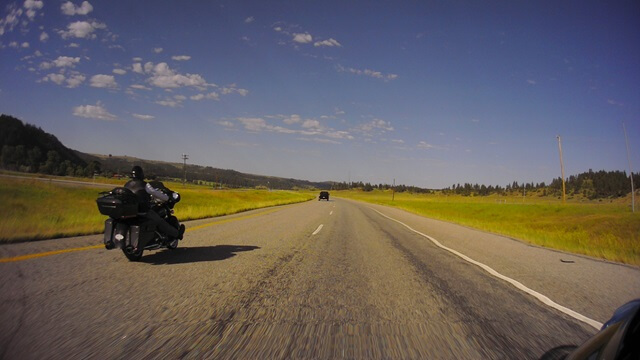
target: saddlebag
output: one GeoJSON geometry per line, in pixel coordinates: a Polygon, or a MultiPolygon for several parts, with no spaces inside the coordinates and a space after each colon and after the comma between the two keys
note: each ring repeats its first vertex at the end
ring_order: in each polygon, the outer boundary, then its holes
{"type": "Polygon", "coordinates": [[[156,226],[153,221],[149,220],[144,220],[139,223],[135,225],[130,225],[130,231],[129,244],[134,248],[145,247],[148,243],[154,239],[155,235],[156,226]]]}
{"type": "Polygon", "coordinates": [[[138,210],[138,199],[132,191],[123,187],[118,187],[109,192],[103,193],[103,195],[96,200],[98,208],[101,214],[108,216],[115,219],[131,217],[136,217],[138,210]]]}

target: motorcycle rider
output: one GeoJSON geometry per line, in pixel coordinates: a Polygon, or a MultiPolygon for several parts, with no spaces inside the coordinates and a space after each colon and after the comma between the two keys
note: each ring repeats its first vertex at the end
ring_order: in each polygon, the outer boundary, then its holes
{"type": "MultiPolygon", "coordinates": [[[[157,188],[144,181],[144,173],[141,167],[137,165],[132,168],[131,175],[131,179],[123,186],[131,191],[138,197],[138,211],[140,215],[154,222],[161,232],[173,238],[177,238],[182,240],[186,227],[182,224],[180,228],[176,228],[165,220],[150,207],[151,195],[165,202],[170,200],[170,196],[163,192],[162,188],[168,190],[163,184],[161,188],[157,188]]],[[[179,195],[175,192],[171,192],[171,200],[175,200],[179,199],[179,195]]]]}

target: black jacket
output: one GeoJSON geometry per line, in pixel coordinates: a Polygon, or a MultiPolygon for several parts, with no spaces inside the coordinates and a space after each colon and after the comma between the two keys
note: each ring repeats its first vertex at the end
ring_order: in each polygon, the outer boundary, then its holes
{"type": "Polygon", "coordinates": [[[150,207],[150,201],[151,199],[145,188],[147,183],[143,180],[136,179],[132,179],[126,183],[124,187],[130,190],[137,196],[138,200],[138,212],[145,212],[149,211],[150,207]]]}

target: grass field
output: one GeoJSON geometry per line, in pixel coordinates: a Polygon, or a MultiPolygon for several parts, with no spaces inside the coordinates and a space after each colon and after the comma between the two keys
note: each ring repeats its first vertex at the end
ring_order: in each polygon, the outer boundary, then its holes
{"type": "Polygon", "coordinates": [[[401,193],[396,193],[393,202],[391,192],[379,191],[366,192],[358,191],[332,191],[331,195],[395,207],[428,217],[456,223],[491,232],[505,235],[538,245],[640,266],[640,212],[631,213],[629,200],[620,199],[613,201],[569,201],[565,204],[554,198],[537,196],[533,194],[524,198],[520,196],[516,197],[495,196],[481,197],[446,196],[439,194],[424,195],[401,193]]]}
{"type": "MultiPolygon", "coordinates": [[[[4,243],[22,240],[43,239],[100,233],[107,218],[99,213],[95,201],[101,191],[106,191],[103,187],[82,187],[25,179],[0,178],[0,243],[4,243]]],[[[209,187],[166,183],[165,185],[181,194],[182,200],[175,207],[176,215],[181,221],[225,215],[264,207],[294,203],[312,199],[315,195],[296,192],[282,191],[252,190],[213,190],[209,187]]],[[[110,179],[98,179],[97,182],[107,182],[124,184],[124,181],[115,182],[110,179]]]]}

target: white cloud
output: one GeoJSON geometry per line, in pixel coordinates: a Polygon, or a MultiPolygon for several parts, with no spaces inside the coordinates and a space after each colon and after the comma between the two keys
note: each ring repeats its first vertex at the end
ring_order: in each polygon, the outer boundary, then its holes
{"type": "Polygon", "coordinates": [[[135,85],[131,85],[130,87],[135,89],[144,90],[152,90],[152,89],[143,85],[137,84],[133,84],[135,85]]]}
{"type": "Polygon", "coordinates": [[[233,128],[235,126],[232,122],[224,120],[225,121],[219,121],[216,123],[222,126],[229,128],[233,128]]]}
{"type": "Polygon", "coordinates": [[[404,144],[405,142],[404,140],[400,139],[392,139],[391,142],[399,144],[404,144]]]}
{"type": "Polygon", "coordinates": [[[141,63],[134,63],[132,67],[132,70],[133,72],[143,74],[144,72],[141,63]]]}
{"type": "Polygon", "coordinates": [[[322,127],[319,121],[314,119],[308,119],[304,121],[301,126],[306,129],[322,129],[322,127]]]}
{"type": "Polygon", "coordinates": [[[134,57],[132,60],[132,61],[137,62],[142,62],[143,60],[142,58],[138,57],[134,57]]]}
{"type": "Polygon", "coordinates": [[[300,116],[296,114],[292,114],[292,115],[284,119],[283,120],[284,123],[290,125],[294,124],[295,123],[299,123],[301,122],[301,118],[300,116]]]}
{"type": "Polygon", "coordinates": [[[163,52],[163,48],[159,47],[161,48],[154,48],[154,51],[155,53],[159,53],[163,52]]]}
{"type": "Polygon", "coordinates": [[[73,108],[73,115],[80,117],[90,118],[104,120],[116,120],[117,118],[116,116],[108,112],[101,102],[99,102],[94,105],[88,105],[78,106],[73,108]]]}
{"type": "Polygon", "coordinates": [[[90,85],[91,87],[102,88],[117,88],[117,84],[113,75],[107,75],[99,74],[91,77],[90,81],[90,85]]]}
{"type": "Polygon", "coordinates": [[[134,117],[138,119],[145,120],[151,120],[155,118],[155,117],[151,115],[147,115],[139,114],[134,113],[133,116],[134,117]]]}
{"type": "Polygon", "coordinates": [[[82,2],[81,6],[75,6],[71,1],[67,1],[61,5],[61,9],[63,14],[70,16],[77,15],[86,15],[93,10],[93,6],[87,1],[82,2]]]}
{"type": "Polygon", "coordinates": [[[418,148],[423,149],[431,149],[435,148],[435,146],[427,143],[428,142],[422,141],[420,141],[417,146],[418,148]]]}
{"type": "Polygon", "coordinates": [[[74,57],[60,56],[55,60],[54,59],[53,64],[57,67],[73,67],[80,61],[80,57],[74,57]]]}
{"type": "Polygon", "coordinates": [[[235,84],[231,84],[233,85],[229,85],[229,87],[223,87],[221,90],[222,94],[225,95],[235,93],[242,95],[240,96],[245,96],[247,95],[249,91],[245,89],[239,88],[237,88],[235,84]]]}
{"type": "Polygon", "coordinates": [[[45,32],[42,32],[39,38],[39,39],[41,42],[45,42],[49,39],[49,35],[45,32]]]}
{"type": "Polygon", "coordinates": [[[313,40],[312,36],[308,33],[294,33],[293,41],[298,43],[302,43],[303,44],[312,42],[313,40]]]}
{"type": "Polygon", "coordinates": [[[367,123],[361,124],[355,129],[361,132],[368,136],[372,136],[377,133],[383,133],[388,131],[392,131],[395,129],[391,125],[391,123],[377,118],[367,123]]]}
{"type": "Polygon", "coordinates": [[[537,83],[538,82],[532,79],[528,79],[527,82],[528,84],[532,85],[536,85],[537,83]]]}
{"type": "Polygon", "coordinates": [[[278,26],[273,28],[275,30],[273,31],[280,32],[282,31],[282,27],[278,26]]]}
{"type": "Polygon", "coordinates": [[[321,47],[325,46],[332,47],[342,47],[342,45],[336,40],[332,38],[329,38],[331,39],[315,42],[314,45],[316,47],[321,47]]]}
{"type": "Polygon", "coordinates": [[[271,126],[268,126],[265,120],[261,118],[246,118],[242,117],[236,119],[243,125],[246,130],[257,132],[266,129],[267,129],[271,126]]]}
{"type": "MultiPolygon", "coordinates": [[[[150,68],[152,75],[149,81],[152,85],[162,88],[176,88],[186,86],[201,88],[205,88],[211,85],[206,82],[204,78],[197,74],[187,74],[185,75],[177,73],[171,69],[169,67],[167,63],[162,62],[154,66],[152,70],[150,68]]],[[[148,62],[145,66],[145,71],[147,68],[148,62]]]]}
{"type": "Polygon", "coordinates": [[[157,101],[155,102],[158,104],[164,106],[171,107],[176,108],[174,107],[179,107],[181,106],[181,102],[170,98],[166,98],[168,99],[157,101]]]}
{"type": "Polygon", "coordinates": [[[16,7],[14,3],[13,5],[10,5],[8,9],[9,11],[5,18],[0,19],[0,36],[2,36],[5,32],[13,30],[15,26],[19,24],[20,20],[20,17],[23,13],[23,9],[16,7]]]}
{"type": "Polygon", "coordinates": [[[186,61],[191,59],[191,56],[183,55],[179,55],[181,56],[172,56],[172,59],[176,61],[186,61]]]}
{"type": "Polygon", "coordinates": [[[67,26],[68,31],[58,31],[64,40],[71,37],[76,38],[82,38],[95,39],[96,35],[93,33],[98,29],[106,29],[106,25],[102,23],[82,21],[78,21],[72,23],[67,26]]]}
{"type": "Polygon", "coordinates": [[[86,79],[85,75],[79,74],[72,74],[66,80],[68,89],[69,88],[76,88],[83,83],[86,79]]]}
{"type": "Polygon", "coordinates": [[[65,76],[62,74],[53,74],[53,73],[45,76],[42,80],[46,82],[50,82],[48,81],[55,83],[59,85],[63,84],[65,80],[65,76]]]}
{"type": "Polygon", "coordinates": [[[21,48],[29,48],[30,46],[31,45],[27,42],[24,42],[21,44],[21,48]]]}
{"type": "Polygon", "coordinates": [[[354,68],[346,68],[340,65],[339,64],[338,69],[339,72],[347,72],[352,73],[357,75],[361,75],[370,77],[380,79],[387,81],[394,80],[398,78],[398,74],[385,74],[381,72],[368,69],[363,70],[354,68]]]}
{"type": "Polygon", "coordinates": [[[23,5],[25,9],[27,9],[26,13],[27,17],[31,20],[33,20],[36,14],[37,10],[42,9],[43,7],[43,1],[35,0],[25,0],[24,4],[23,5]]]}
{"type": "Polygon", "coordinates": [[[80,46],[79,44],[75,43],[71,43],[68,45],[66,45],[70,48],[79,48],[80,46]]]}
{"type": "Polygon", "coordinates": [[[246,23],[251,23],[256,19],[252,16],[248,17],[243,21],[246,23]]]}
{"type": "Polygon", "coordinates": [[[196,94],[198,95],[194,95],[190,97],[191,100],[198,101],[202,100],[206,97],[205,96],[204,94],[196,94]]]}
{"type": "Polygon", "coordinates": [[[113,71],[112,72],[119,75],[124,75],[128,72],[126,70],[120,69],[113,69],[113,71]]]}
{"type": "MultiPolygon", "coordinates": [[[[322,136],[334,139],[355,139],[348,131],[339,131],[322,127],[318,121],[313,119],[308,119],[301,123],[301,129],[293,129],[280,126],[269,125],[263,118],[249,118],[241,117],[236,119],[246,130],[253,132],[262,132],[260,131],[273,132],[283,134],[294,134],[308,136],[322,136]]],[[[282,118],[282,115],[279,115],[275,118],[282,118]]]]}

